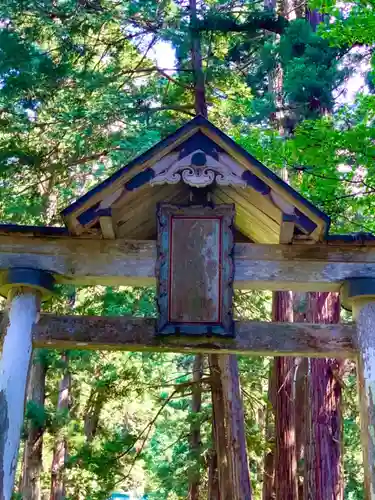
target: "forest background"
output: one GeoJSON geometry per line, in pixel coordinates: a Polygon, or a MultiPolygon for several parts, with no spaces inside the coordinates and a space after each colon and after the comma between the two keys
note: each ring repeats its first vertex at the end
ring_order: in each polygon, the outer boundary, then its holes
{"type": "MultiPolygon", "coordinates": [[[[199,35],[209,119],[270,168],[284,177],[303,195],[332,218],[332,233],[375,232],[375,86],[374,82],[375,4],[371,1],[343,2],[315,0],[310,4],[296,0],[203,0],[195,2],[198,16],[192,23],[190,0],[7,0],[0,4],[0,220],[5,223],[60,225],[59,211],[82,194],[195,115],[191,43],[199,35]]],[[[15,498],[61,498],[103,500],[114,491],[130,491],[160,500],[186,499],[192,481],[199,481],[201,498],[207,498],[209,454],[212,446],[210,382],[207,364],[203,361],[201,412],[191,412],[193,356],[155,353],[123,353],[76,351],[59,352],[39,350],[34,354],[15,498]],[[198,453],[189,446],[191,427],[200,426],[201,444],[198,453]],[[25,456],[31,451],[30,467],[25,471],[25,456]],[[30,487],[30,474],[38,480],[30,487]]],[[[268,399],[269,372],[272,359],[239,357],[249,463],[254,499],[262,498],[265,456],[275,444],[267,431],[272,412],[268,399]]],[[[58,313],[155,316],[154,289],[89,287],[76,289],[65,287],[45,307],[58,313]]],[[[359,500],[364,497],[355,368],[349,361],[342,368],[345,500],[359,500]]],[[[237,292],[235,307],[237,318],[271,319],[271,293],[237,292]]]]}

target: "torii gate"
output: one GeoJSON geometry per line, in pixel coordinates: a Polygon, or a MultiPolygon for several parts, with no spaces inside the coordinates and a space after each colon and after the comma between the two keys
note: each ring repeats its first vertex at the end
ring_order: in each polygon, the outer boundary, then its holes
{"type": "Polygon", "coordinates": [[[372,236],[328,236],[330,219],[208,121],[199,116],[104,181],[62,212],[65,228],[0,225],[0,268],[2,272],[2,294],[8,296],[8,314],[4,315],[0,375],[0,499],[9,500],[12,492],[23,417],[28,371],[33,347],[144,350],[183,352],[205,352],[352,358],[358,360],[365,473],[366,500],[375,500],[375,242],[372,236]],[[239,289],[312,291],[341,291],[344,303],[352,309],[358,325],[323,325],[253,322],[231,322],[231,282],[239,289]],[[40,300],[53,290],[54,283],[84,285],[151,285],[156,277],[158,285],[159,319],[62,316],[39,314],[40,300]],[[187,289],[181,290],[180,272],[190,290],[196,287],[200,301],[183,305],[187,289]]]}

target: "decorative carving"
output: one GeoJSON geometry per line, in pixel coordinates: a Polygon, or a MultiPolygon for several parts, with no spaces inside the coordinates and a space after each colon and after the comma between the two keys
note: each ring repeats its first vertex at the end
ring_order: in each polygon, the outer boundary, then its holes
{"type": "Polygon", "coordinates": [[[207,154],[202,150],[198,149],[186,156],[171,163],[165,161],[165,157],[160,161],[167,164],[168,168],[160,169],[160,162],[154,165],[153,169],[156,175],[150,182],[151,185],[172,184],[176,184],[181,181],[191,186],[200,188],[210,185],[216,181],[218,185],[246,187],[247,183],[241,176],[243,169],[237,165],[234,169],[227,154],[218,154],[219,161],[207,154]]]}

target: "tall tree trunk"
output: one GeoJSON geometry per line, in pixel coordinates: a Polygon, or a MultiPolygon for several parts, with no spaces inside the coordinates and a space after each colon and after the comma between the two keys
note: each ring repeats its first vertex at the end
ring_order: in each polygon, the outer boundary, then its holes
{"type": "Polygon", "coordinates": [[[296,448],[297,468],[298,496],[299,500],[303,500],[304,491],[303,489],[304,467],[304,460],[306,436],[306,424],[307,413],[309,410],[309,405],[307,405],[306,391],[307,383],[307,376],[309,360],[308,358],[296,358],[297,364],[295,382],[295,411],[296,433],[296,448]]]}
{"type": "MultiPolygon", "coordinates": [[[[200,421],[194,420],[191,425],[190,446],[191,454],[195,462],[195,466],[191,474],[189,485],[189,493],[188,500],[199,500],[200,470],[200,462],[201,442],[200,421]]],[[[203,356],[199,354],[195,356],[193,367],[193,376],[192,397],[191,412],[196,415],[200,413],[201,409],[202,396],[201,393],[201,387],[203,356]]]]}
{"type": "MultiPolygon", "coordinates": [[[[275,420],[276,447],[275,452],[275,487],[277,500],[298,500],[297,485],[297,464],[296,455],[295,422],[294,383],[295,358],[287,357],[277,357],[275,361],[276,397],[275,420]]],[[[292,292],[275,292],[273,295],[273,321],[293,322],[293,299],[292,292]]]]}
{"type": "Polygon", "coordinates": [[[208,466],[208,493],[207,498],[210,500],[220,500],[219,481],[218,476],[217,455],[215,449],[210,450],[208,466]]]}
{"type": "MultiPolygon", "coordinates": [[[[30,421],[25,446],[23,460],[23,470],[21,486],[21,492],[23,500],[40,500],[41,496],[40,483],[40,476],[43,466],[42,459],[43,443],[44,425],[30,421]]],[[[41,350],[35,350],[33,356],[32,363],[30,368],[28,394],[28,402],[32,402],[36,406],[41,408],[44,407],[45,397],[46,375],[48,366],[41,350]]]]}
{"type": "MultiPolygon", "coordinates": [[[[56,436],[53,454],[51,473],[51,500],[63,500],[65,497],[65,490],[64,471],[67,455],[67,441],[63,431],[61,429],[56,436]]],[[[59,387],[59,391],[57,411],[62,414],[69,411],[70,405],[70,399],[71,377],[68,364],[68,356],[65,352],[62,356],[62,361],[66,364],[63,377],[60,382],[59,387]]]]}
{"type": "Polygon", "coordinates": [[[243,406],[242,396],[240,386],[239,372],[237,359],[235,355],[220,355],[218,359],[220,368],[223,393],[224,412],[227,436],[227,447],[229,471],[229,480],[231,481],[233,489],[231,499],[236,500],[251,500],[251,490],[248,463],[247,456],[243,406]]]}
{"type": "MultiPolygon", "coordinates": [[[[342,362],[334,359],[310,359],[306,395],[310,406],[307,416],[305,459],[304,500],[343,500],[344,490],[343,486],[342,453],[341,387],[341,374],[343,366],[342,362]]],[[[309,294],[308,321],[315,323],[338,323],[340,319],[340,305],[338,293],[329,293],[315,292],[309,294]]]]}
{"type": "MultiPolygon", "coordinates": [[[[306,402],[306,384],[308,368],[308,358],[296,358],[295,397],[295,411],[296,433],[296,450],[297,464],[298,486],[298,496],[299,500],[303,500],[304,454],[306,435],[306,417],[308,409],[306,402]]],[[[299,293],[293,292],[293,321],[299,323],[306,322],[308,303],[308,293],[299,293]]]]}
{"type": "Polygon", "coordinates": [[[208,116],[205,87],[205,79],[202,67],[202,60],[201,47],[200,34],[197,28],[197,4],[196,0],[189,0],[190,18],[191,48],[192,66],[194,79],[195,109],[196,115],[200,114],[206,118],[208,116]]]}
{"type": "Polygon", "coordinates": [[[220,500],[251,500],[251,490],[247,457],[244,424],[244,418],[237,359],[234,355],[209,355],[212,384],[213,423],[214,427],[215,448],[217,459],[220,496],[220,500]]]}
{"type": "MultiPolygon", "coordinates": [[[[221,500],[251,500],[251,492],[246,450],[244,424],[244,417],[239,382],[238,366],[236,357],[232,355],[224,355],[219,357],[215,355],[209,355],[212,383],[213,423],[214,427],[215,449],[217,458],[220,496],[221,500]]],[[[195,112],[207,118],[207,106],[205,90],[205,80],[202,65],[201,45],[199,32],[196,28],[197,24],[197,7],[196,0],[189,0],[191,37],[191,52],[194,80],[195,112]]]]}
{"type": "Polygon", "coordinates": [[[262,491],[262,500],[273,500],[275,497],[274,482],[275,478],[274,469],[274,459],[275,437],[274,412],[275,412],[275,400],[276,396],[275,391],[275,365],[273,361],[270,367],[268,385],[268,405],[266,411],[266,416],[265,435],[267,444],[270,449],[265,453],[264,460],[263,486],[262,491]]]}
{"type": "Polygon", "coordinates": [[[230,498],[231,493],[228,464],[227,449],[227,432],[225,422],[223,403],[223,390],[218,355],[214,354],[208,355],[211,379],[212,416],[213,434],[214,456],[216,459],[217,473],[220,495],[220,500],[225,500],[230,498]]]}
{"type": "Polygon", "coordinates": [[[99,388],[93,388],[91,391],[88,402],[85,409],[84,424],[84,430],[87,442],[90,443],[94,438],[96,434],[99,422],[100,414],[106,400],[107,400],[107,396],[108,386],[103,386],[99,388]]]}

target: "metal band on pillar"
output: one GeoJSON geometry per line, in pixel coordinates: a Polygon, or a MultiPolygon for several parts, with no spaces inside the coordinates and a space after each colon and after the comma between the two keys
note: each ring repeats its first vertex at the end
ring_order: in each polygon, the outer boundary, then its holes
{"type": "Polygon", "coordinates": [[[360,399],[361,417],[362,443],[364,456],[365,490],[365,500],[375,500],[375,279],[369,278],[353,278],[345,282],[341,291],[341,295],[343,306],[352,311],[357,324],[357,335],[356,340],[359,352],[358,365],[358,378],[360,399]]]}
{"type": "Polygon", "coordinates": [[[2,330],[0,361],[0,498],[6,500],[11,499],[17,462],[19,445],[24,413],[28,374],[32,351],[32,328],[39,315],[40,300],[51,294],[54,284],[54,278],[49,272],[37,269],[23,268],[11,268],[5,273],[0,286],[0,294],[8,297],[8,312],[2,330]]]}

